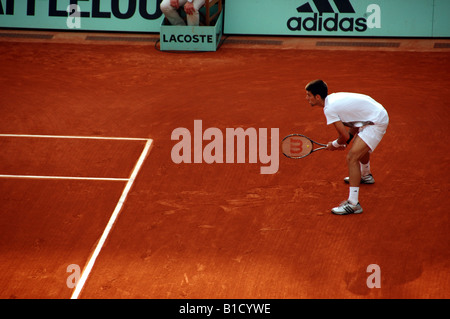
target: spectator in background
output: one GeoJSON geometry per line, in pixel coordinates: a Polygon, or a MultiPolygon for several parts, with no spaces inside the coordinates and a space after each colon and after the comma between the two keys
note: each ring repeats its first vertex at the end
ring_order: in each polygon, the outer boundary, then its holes
{"type": "Polygon", "coordinates": [[[199,14],[199,10],[204,4],[206,0],[163,0],[160,6],[161,10],[165,16],[172,25],[185,26],[186,24],[184,20],[180,15],[177,10],[182,6],[186,14],[187,25],[192,26],[198,26],[200,19],[199,14]]]}

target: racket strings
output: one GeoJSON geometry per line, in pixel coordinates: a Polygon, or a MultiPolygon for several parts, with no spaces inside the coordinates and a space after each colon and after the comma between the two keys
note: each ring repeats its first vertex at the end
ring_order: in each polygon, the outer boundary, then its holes
{"type": "Polygon", "coordinates": [[[308,155],[308,154],[312,152],[313,146],[310,140],[306,138],[299,136],[293,136],[286,138],[283,142],[283,153],[286,155],[293,157],[300,157],[308,155]]]}

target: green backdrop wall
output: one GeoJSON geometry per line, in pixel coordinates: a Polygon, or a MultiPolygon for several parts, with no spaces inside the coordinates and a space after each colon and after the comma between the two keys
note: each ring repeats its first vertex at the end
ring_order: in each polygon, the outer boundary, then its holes
{"type": "MultiPolygon", "coordinates": [[[[325,36],[428,37],[450,37],[450,0],[276,0],[225,0],[224,21],[224,34],[277,35],[302,36],[306,35],[325,36]]],[[[0,27],[11,28],[109,31],[144,32],[159,33],[163,17],[159,7],[161,0],[0,0],[0,27]]]]}
{"type": "Polygon", "coordinates": [[[406,37],[450,37],[450,0],[293,0],[272,1],[268,0],[227,0],[226,5],[224,34],[258,34],[302,36],[306,35],[323,36],[353,36],[406,37]]]}

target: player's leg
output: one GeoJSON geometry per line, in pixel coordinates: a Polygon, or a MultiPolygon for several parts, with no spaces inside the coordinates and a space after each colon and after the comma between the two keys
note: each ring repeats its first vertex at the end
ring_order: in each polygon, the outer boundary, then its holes
{"type": "Polygon", "coordinates": [[[360,159],[361,180],[361,184],[373,184],[376,182],[375,181],[371,172],[370,163],[370,157],[371,151],[370,151],[360,159]]]}
{"type": "Polygon", "coordinates": [[[361,172],[360,161],[369,163],[370,158],[370,154],[377,146],[385,134],[388,123],[387,121],[386,124],[380,125],[371,125],[361,128],[353,143],[352,147],[347,156],[347,161],[349,172],[349,182],[350,186],[349,193],[349,199],[343,203],[338,207],[333,208],[332,212],[336,214],[342,215],[354,213],[362,213],[362,209],[359,203],[358,196],[359,198],[359,185],[361,181],[361,172]]]}
{"type": "Polygon", "coordinates": [[[370,152],[368,152],[360,159],[360,163],[364,165],[368,164],[370,161],[370,152]]]}
{"type": "Polygon", "coordinates": [[[347,155],[347,162],[349,173],[349,181],[350,187],[359,187],[361,179],[361,171],[360,162],[364,163],[368,163],[370,159],[370,147],[357,135],[354,141],[352,146],[347,155]]]}
{"type": "Polygon", "coordinates": [[[363,141],[370,150],[360,158],[361,183],[368,184],[373,184],[374,180],[370,168],[370,158],[371,154],[375,149],[380,142],[384,135],[386,131],[388,123],[380,125],[370,125],[362,128],[358,134],[359,138],[363,141]]]}
{"type": "Polygon", "coordinates": [[[343,215],[355,213],[355,214],[363,212],[361,205],[359,203],[359,188],[361,179],[361,175],[360,160],[367,159],[367,155],[370,150],[369,146],[357,135],[354,140],[353,144],[347,155],[347,162],[349,174],[349,195],[348,199],[339,206],[332,209],[332,213],[340,215],[343,215]]]}
{"type": "MultiPolygon", "coordinates": [[[[370,156],[371,152],[370,151],[364,155],[360,160],[361,178],[360,184],[374,184],[374,181],[375,182],[371,173],[370,166],[370,156]]],[[[353,135],[353,136],[357,136],[358,132],[359,132],[359,128],[350,128],[349,133],[353,135]]],[[[349,182],[349,178],[348,176],[344,178],[344,182],[348,184],[349,182]]]]}

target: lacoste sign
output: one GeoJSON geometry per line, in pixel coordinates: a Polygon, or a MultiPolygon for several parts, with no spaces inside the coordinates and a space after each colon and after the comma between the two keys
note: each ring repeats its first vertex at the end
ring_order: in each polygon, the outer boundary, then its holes
{"type": "Polygon", "coordinates": [[[287,28],[292,31],[311,31],[334,32],[340,31],[347,32],[364,32],[370,29],[381,28],[381,7],[377,4],[369,4],[365,12],[356,12],[350,1],[350,0],[312,0],[297,7],[297,14],[287,20],[287,28]]]}

